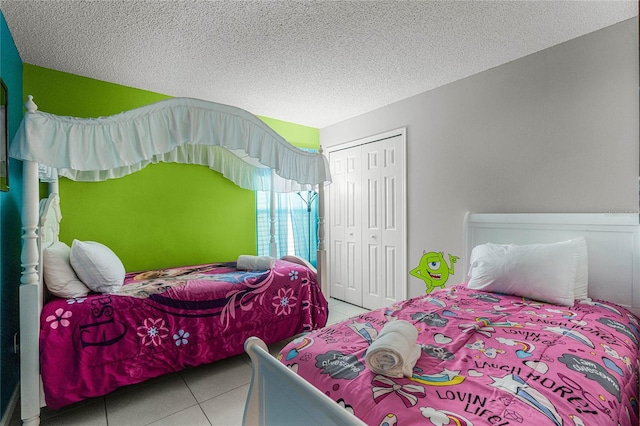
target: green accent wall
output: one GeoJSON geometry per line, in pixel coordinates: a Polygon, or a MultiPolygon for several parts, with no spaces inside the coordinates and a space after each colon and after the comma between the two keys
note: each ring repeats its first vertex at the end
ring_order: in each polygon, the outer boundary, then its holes
{"type": "Polygon", "coordinates": [[[33,95],[35,103],[40,111],[61,115],[80,117],[96,117],[112,115],[165,99],[171,98],[170,96],[101,81],[37,66],[25,63],[23,67],[24,89],[24,102],[29,94],[33,95]]]}
{"type": "Polygon", "coordinates": [[[320,143],[319,129],[301,125],[299,125],[284,121],[266,117],[258,116],[261,120],[284,138],[290,143],[300,148],[315,149],[319,149],[320,143]]]}
{"type": "MultiPolygon", "coordinates": [[[[222,175],[203,166],[162,163],[150,165],[140,171],[123,178],[94,183],[74,182],[64,178],[60,180],[62,218],[60,238],[70,245],[73,239],[98,241],[108,246],[120,257],[128,271],[220,261],[233,261],[241,254],[256,254],[255,194],[228,181],[222,175]]],[[[24,95],[32,94],[40,111],[79,117],[94,117],[110,115],[168,98],[169,96],[74,75],[24,63],[24,95]]],[[[265,117],[259,117],[289,142],[301,147],[317,148],[319,144],[319,130],[265,117]]]]}
{"type": "MultiPolygon", "coordinates": [[[[6,414],[9,403],[18,387],[19,377],[19,356],[13,352],[13,337],[19,330],[19,289],[21,270],[20,254],[22,241],[21,237],[22,165],[20,161],[9,159],[9,179],[10,191],[0,193],[0,377],[0,420],[6,414]]],[[[4,17],[0,11],[0,76],[7,87],[8,95],[8,119],[9,141],[14,136],[22,118],[22,62],[4,17]]]]}

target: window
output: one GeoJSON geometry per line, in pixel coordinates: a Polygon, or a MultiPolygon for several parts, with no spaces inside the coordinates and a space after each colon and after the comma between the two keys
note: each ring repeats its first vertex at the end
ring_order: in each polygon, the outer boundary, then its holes
{"type": "MultiPolygon", "coordinates": [[[[318,242],[317,236],[318,206],[317,193],[313,191],[302,191],[298,193],[288,193],[276,194],[275,212],[276,210],[275,235],[277,250],[276,257],[287,255],[295,255],[305,259],[315,266],[317,262],[316,253],[318,242]]],[[[270,255],[270,200],[271,196],[270,192],[256,191],[257,219],[257,255],[270,255]]]]}

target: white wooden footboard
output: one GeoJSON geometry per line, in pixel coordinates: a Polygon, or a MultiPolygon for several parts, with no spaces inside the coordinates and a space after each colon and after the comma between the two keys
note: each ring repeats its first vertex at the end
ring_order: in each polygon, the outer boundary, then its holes
{"type": "Polygon", "coordinates": [[[277,426],[292,425],[319,425],[323,426],[336,425],[365,425],[361,421],[343,408],[323,393],[281,363],[269,353],[266,345],[260,338],[252,337],[245,342],[245,350],[251,358],[253,370],[251,382],[243,419],[243,425],[273,425],[277,426]]]}

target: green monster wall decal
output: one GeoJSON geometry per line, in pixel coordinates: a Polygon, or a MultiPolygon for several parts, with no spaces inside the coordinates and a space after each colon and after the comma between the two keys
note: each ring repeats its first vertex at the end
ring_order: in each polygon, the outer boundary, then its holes
{"type": "Polygon", "coordinates": [[[426,285],[426,293],[430,293],[437,287],[444,287],[450,275],[454,275],[454,266],[459,257],[449,254],[449,262],[450,266],[448,266],[444,258],[443,252],[423,252],[419,265],[409,272],[411,275],[423,280],[426,285]]]}

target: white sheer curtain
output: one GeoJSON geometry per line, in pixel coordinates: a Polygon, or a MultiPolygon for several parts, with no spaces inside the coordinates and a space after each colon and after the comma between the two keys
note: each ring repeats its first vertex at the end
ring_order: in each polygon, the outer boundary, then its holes
{"type": "MultiPolygon", "coordinates": [[[[309,261],[312,265],[317,266],[318,233],[318,195],[315,191],[307,189],[294,192],[276,193],[276,228],[275,232],[277,247],[277,258],[286,255],[295,255],[309,261]]],[[[257,209],[257,249],[258,255],[270,255],[270,191],[256,191],[257,209]]],[[[317,154],[317,150],[301,148],[299,149],[305,152],[317,154]]]]}

